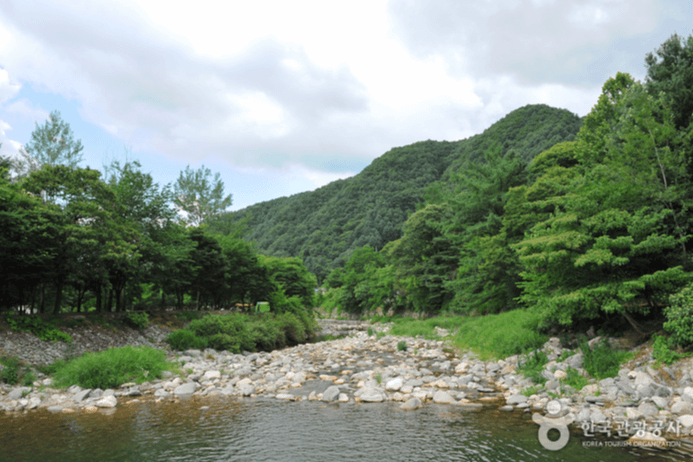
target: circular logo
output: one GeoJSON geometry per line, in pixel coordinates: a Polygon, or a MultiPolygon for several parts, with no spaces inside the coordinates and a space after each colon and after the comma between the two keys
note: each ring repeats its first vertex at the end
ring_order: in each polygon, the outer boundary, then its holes
{"type": "Polygon", "coordinates": [[[553,451],[557,451],[565,447],[569,440],[570,435],[568,427],[563,424],[557,424],[546,420],[540,424],[538,435],[539,442],[544,448],[553,451]],[[548,437],[548,433],[551,429],[555,429],[559,431],[560,435],[559,439],[555,441],[551,441],[548,437]]]}

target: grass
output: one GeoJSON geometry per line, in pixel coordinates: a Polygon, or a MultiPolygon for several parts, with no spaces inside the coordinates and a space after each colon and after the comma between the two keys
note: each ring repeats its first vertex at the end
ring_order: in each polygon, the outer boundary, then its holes
{"type": "Polygon", "coordinates": [[[618,374],[621,364],[633,358],[635,354],[627,352],[613,349],[605,338],[591,350],[590,348],[587,339],[583,337],[580,342],[580,347],[583,354],[583,368],[593,377],[599,380],[606,378],[614,377],[618,374]]]}
{"type": "Polygon", "coordinates": [[[671,365],[674,362],[682,358],[682,355],[674,351],[670,347],[670,341],[665,337],[654,334],[653,337],[653,357],[657,362],[659,364],[663,363],[667,365],[671,365]]]}
{"type": "Polygon", "coordinates": [[[522,394],[527,397],[529,397],[542,391],[543,387],[539,385],[535,385],[522,390],[521,394],[522,394]]]}
{"type": "Polygon", "coordinates": [[[71,336],[57,329],[55,324],[61,321],[57,319],[47,321],[36,315],[16,315],[9,312],[5,314],[5,320],[9,325],[12,330],[19,331],[23,331],[32,333],[42,340],[55,342],[60,341],[68,343],[72,341],[71,336]]]}
{"type": "Polygon", "coordinates": [[[561,380],[562,384],[568,385],[572,387],[577,391],[579,391],[587,385],[589,384],[589,380],[578,373],[578,371],[570,367],[568,367],[566,371],[567,377],[561,380]]]}
{"type": "Polygon", "coordinates": [[[408,347],[406,341],[402,340],[403,341],[399,341],[397,345],[397,350],[400,351],[407,351],[408,347]]]}
{"type": "Polygon", "coordinates": [[[548,337],[538,332],[539,315],[530,310],[523,310],[519,309],[502,313],[475,317],[469,316],[443,316],[421,320],[396,316],[390,317],[378,316],[371,318],[371,322],[393,322],[389,334],[397,336],[421,336],[427,339],[439,339],[435,330],[436,326],[454,333],[449,338],[455,347],[464,350],[470,350],[478,354],[482,360],[501,359],[528,351],[540,348],[546,341],[548,337]]]}
{"type": "Polygon", "coordinates": [[[538,350],[531,354],[524,356],[524,361],[518,370],[523,374],[523,376],[530,379],[535,383],[539,385],[545,384],[547,380],[542,374],[545,365],[549,362],[548,357],[542,350],[538,350]]]}
{"type": "Polygon", "coordinates": [[[54,381],[54,386],[58,388],[66,388],[73,385],[78,385],[83,388],[99,388],[104,389],[115,388],[126,382],[140,383],[161,378],[163,370],[172,370],[173,365],[166,361],[166,354],[162,351],[148,347],[137,347],[128,346],[120,348],[115,348],[96,353],[88,353],[69,362],[59,362],[56,366],[54,381]]]}

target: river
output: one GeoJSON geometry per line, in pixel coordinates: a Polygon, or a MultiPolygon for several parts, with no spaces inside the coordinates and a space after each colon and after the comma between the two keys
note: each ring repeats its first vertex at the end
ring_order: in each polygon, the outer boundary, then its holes
{"type": "Polygon", "coordinates": [[[664,450],[616,447],[620,442],[613,438],[602,439],[588,438],[573,430],[568,446],[555,453],[544,449],[538,442],[538,426],[520,412],[506,413],[490,407],[480,411],[468,411],[456,406],[437,405],[407,412],[398,409],[395,403],[366,404],[362,403],[328,404],[317,402],[285,402],[269,399],[244,399],[210,397],[185,400],[178,403],[159,403],[144,401],[94,413],[52,414],[44,410],[0,415],[0,460],[5,461],[272,461],[474,461],[626,461],[691,460],[692,446],[664,450]]]}

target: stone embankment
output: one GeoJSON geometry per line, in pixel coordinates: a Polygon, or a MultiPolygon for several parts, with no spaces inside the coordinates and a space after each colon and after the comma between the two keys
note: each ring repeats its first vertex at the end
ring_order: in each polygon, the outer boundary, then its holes
{"type": "Polygon", "coordinates": [[[114,390],[84,390],[76,386],[66,390],[51,390],[51,379],[41,377],[33,388],[5,386],[0,393],[0,409],[11,412],[43,408],[53,412],[86,412],[113,408],[118,405],[150,400],[161,403],[172,402],[192,396],[209,399],[208,406],[214,406],[214,399],[245,398],[261,398],[294,401],[308,400],[339,403],[396,402],[402,410],[413,410],[426,405],[449,405],[471,410],[492,406],[511,412],[525,412],[556,417],[592,430],[623,421],[630,422],[630,429],[619,429],[619,436],[631,437],[640,429],[639,437],[656,442],[665,437],[679,436],[689,438],[693,427],[693,393],[690,362],[680,362],[676,368],[655,368],[650,357],[640,355],[640,363],[622,368],[617,377],[590,383],[578,392],[563,382],[568,366],[582,373],[582,356],[579,352],[567,358],[557,339],[552,339],[543,346],[550,359],[543,372],[548,381],[536,394],[529,394],[534,384],[518,372],[518,365],[523,359],[516,356],[486,363],[468,353],[458,356],[441,341],[388,336],[383,331],[388,327],[372,326],[378,335],[369,335],[361,330],[369,325],[362,323],[327,323],[332,330],[330,334],[349,332],[349,336],[341,339],[302,345],[272,352],[233,354],[226,352],[190,350],[182,353],[168,352],[170,359],[178,363],[182,373],[138,385],[129,382],[114,390]]]}

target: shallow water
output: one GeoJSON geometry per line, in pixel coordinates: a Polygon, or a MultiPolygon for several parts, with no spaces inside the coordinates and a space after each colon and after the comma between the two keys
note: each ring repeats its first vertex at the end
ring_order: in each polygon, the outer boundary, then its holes
{"type": "Polygon", "coordinates": [[[120,405],[110,413],[51,414],[44,410],[22,414],[0,415],[0,461],[13,461],[321,461],[373,460],[384,461],[556,461],[691,460],[691,447],[666,451],[606,446],[589,448],[582,445],[587,439],[574,431],[566,448],[556,452],[545,450],[537,440],[538,426],[518,413],[502,413],[492,408],[481,411],[467,411],[455,406],[429,405],[417,411],[401,412],[394,403],[370,404],[327,404],[316,402],[282,402],[268,399],[238,400],[220,397],[188,400],[176,404],[147,402],[120,405]],[[210,406],[210,410],[200,411],[202,405],[210,406]]]}

